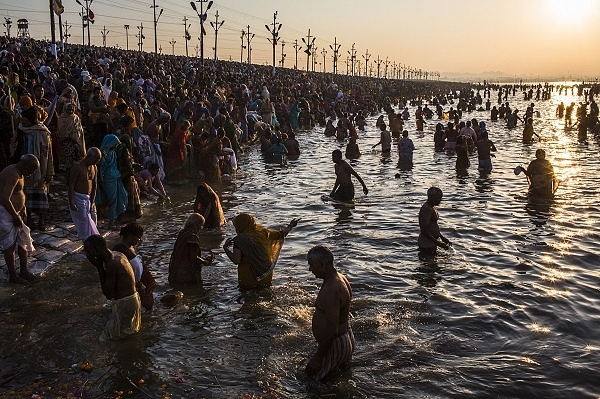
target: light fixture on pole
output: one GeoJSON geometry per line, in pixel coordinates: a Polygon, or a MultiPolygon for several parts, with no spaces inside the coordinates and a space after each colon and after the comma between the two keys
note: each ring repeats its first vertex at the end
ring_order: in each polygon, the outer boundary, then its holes
{"type": "Polygon", "coordinates": [[[273,74],[275,73],[276,59],[276,51],[277,41],[279,37],[279,32],[282,26],[281,23],[277,25],[276,20],[277,15],[277,11],[275,11],[273,17],[272,29],[267,25],[265,24],[266,29],[272,34],[272,38],[268,38],[272,45],[273,50],[272,61],[273,70],[273,74]]]}
{"type": "Polygon", "coordinates": [[[193,10],[196,11],[200,21],[200,38],[199,36],[200,44],[200,56],[202,63],[204,59],[203,44],[203,38],[206,33],[203,24],[207,17],[206,13],[211,7],[214,1],[202,0],[196,0],[196,2],[200,3],[200,11],[199,13],[194,1],[191,1],[190,4],[193,10]],[[208,1],[206,12],[203,8],[204,3],[208,1]]]}
{"type": "Polygon", "coordinates": [[[155,0],[153,0],[153,5],[150,7],[153,8],[154,18],[153,17],[154,27],[154,40],[155,54],[159,53],[158,52],[157,43],[157,23],[164,10],[162,7],[157,18],[156,14],[156,10],[157,6],[155,0]]]}

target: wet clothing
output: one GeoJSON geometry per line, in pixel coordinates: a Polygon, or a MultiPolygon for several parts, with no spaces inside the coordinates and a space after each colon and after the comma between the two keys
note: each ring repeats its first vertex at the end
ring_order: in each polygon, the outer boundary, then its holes
{"type": "Polygon", "coordinates": [[[141,327],[141,305],[139,296],[137,292],[127,297],[112,300],[112,312],[108,321],[100,337],[100,341],[114,340],[131,335],[139,331],[141,327]]]}
{"type": "MultiPolygon", "coordinates": [[[[202,264],[195,258],[189,258],[190,251],[189,247],[196,247],[200,248],[200,241],[198,235],[191,230],[183,228],[179,233],[175,243],[173,251],[171,255],[169,266],[169,275],[168,280],[170,283],[189,284],[202,282],[201,273],[202,264]]],[[[201,252],[198,249],[198,254],[201,252]]]]}
{"type": "Polygon", "coordinates": [[[14,226],[12,217],[8,211],[0,204],[0,251],[5,251],[16,245],[23,248],[28,252],[32,252],[35,250],[33,246],[33,241],[30,234],[30,230],[27,225],[24,224],[20,227],[14,226]]]}
{"type": "Polygon", "coordinates": [[[89,195],[75,192],[72,199],[77,207],[77,210],[73,210],[69,207],[71,217],[75,226],[79,238],[84,241],[91,235],[99,234],[97,227],[97,217],[96,212],[91,210],[91,203],[89,195]]]}
{"type": "Polygon", "coordinates": [[[340,201],[348,202],[353,200],[355,195],[355,192],[354,185],[351,183],[348,184],[340,185],[336,191],[333,196],[333,199],[340,201]]]}
{"type": "Polygon", "coordinates": [[[351,360],[355,345],[355,339],[351,328],[348,326],[348,330],[343,334],[335,338],[328,351],[321,363],[320,369],[315,376],[315,379],[321,381],[325,380],[329,375],[351,360]]]}
{"type": "Polygon", "coordinates": [[[142,258],[125,245],[121,243],[117,243],[113,248],[114,251],[118,251],[126,256],[133,269],[136,283],[141,282],[145,288],[144,292],[138,292],[141,304],[146,310],[152,310],[154,303],[154,299],[153,292],[156,286],[156,282],[147,266],[143,264],[142,258]]]}
{"type": "Polygon", "coordinates": [[[278,259],[285,237],[285,232],[282,230],[274,230],[265,228],[257,224],[252,216],[247,214],[240,214],[236,219],[235,223],[238,234],[233,240],[234,249],[238,249],[242,252],[242,257],[238,267],[238,282],[240,288],[255,288],[269,286],[271,285],[275,265],[278,259]]]}

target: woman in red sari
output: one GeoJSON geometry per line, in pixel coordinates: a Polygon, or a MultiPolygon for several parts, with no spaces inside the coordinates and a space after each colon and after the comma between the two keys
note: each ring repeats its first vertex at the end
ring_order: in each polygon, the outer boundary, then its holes
{"type": "Polygon", "coordinates": [[[188,138],[190,125],[189,121],[185,120],[179,122],[171,139],[168,147],[165,168],[166,178],[171,181],[180,181],[187,178],[185,167],[187,155],[187,148],[186,146],[188,138]]]}

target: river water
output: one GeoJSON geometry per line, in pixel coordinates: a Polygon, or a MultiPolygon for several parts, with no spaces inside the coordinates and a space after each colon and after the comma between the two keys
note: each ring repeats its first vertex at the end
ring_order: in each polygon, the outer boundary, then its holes
{"type": "MultiPolygon", "coordinates": [[[[95,271],[80,253],[57,264],[34,289],[17,290],[3,301],[15,309],[3,316],[1,368],[6,389],[64,377],[79,378],[86,397],[177,398],[232,398],[243,397],[296,398],[454,398],[477,397],[516,398],[597,398],[600,394],[600,340],[598,251],[600,203],[596,172],[600,166],[598,143],[591,138],[588,146],[577,144],[577,131],[567,130],[554,117],[556,104],[580,99],[555,93],[551,100],[536,103],[535,129],[543,140],[527,146],[520,142],[522,128],[507,130],[504,122],[489,122],[489,112],[475,112],[462,116],[485,121],[498,150],[491,176],[479,177],[474,157],[467,176],[456,177],[454,156],[432,151],[436,119],[429,121],[424,134],[415,131],[413,106],[407,128],[416,146],[413,170],[399,171],[395,152],[387,159],[369,148],[380,139],[374,116],[358,140],[363,156],[351,163],[370,188],[366,197],[356,181],[356,204],[342,207],[321,200],[321,195],[328,194],[335,180],[331,150],[346,147],[317,130],[298,133],[303,155],[284,166],[265,163],[256,147],[241,155],[238,179],[220,189],[228,220],[240,212],[252,212],[263,226],[280,227],[296,216],[302,219],[285,241],[271,290],[243,294],[236,288],[236,269],[221,251],[215,265],[203,269],[204,285],[184,288],[185,298],[173,308],[158,304],[154,312],[144,314],[142,332],[125,341],[105,344],[96,340],[108,317],[95,271]],[[325,384],[306,381],[303,372],[306,360],[316,348],[310,328],[313,305],[320,283],[308,270],[305,254],[315,244],[326,244],[335,253],[337,269],[347,276],[353,287],[352,320],[357,346],[351,366],[325,384]],[[435,260],[420,261],[417,254],[418,212],[431,185],[438,185],[445,194],[439,209],[441,231],[453,242],[453,249],[441,252],[435,260]],[[526,199],[527,179],[513,173],[514,166],[529,164],[537,148],[544,148],[561,182],[554,201],[539,204],[526,199]],[[79,376],[70,366],[88,359],[94,366],[93,372],[79,376]]],[[[196,184],[169,188],[174,205],[148,207],[142,221],[147,231],[138,252],[146,257],[158,280],[157,296],[170,289],[167,279],[169,257],[176,236],[192,206],[196,184]]],[[[204,247],[219,252],[222,241],[235,233],[231,221],[222,230],[204,232],[204,247]]],[[[519,93],[507,99],[524,114],[527,103],[519,93]]]]}

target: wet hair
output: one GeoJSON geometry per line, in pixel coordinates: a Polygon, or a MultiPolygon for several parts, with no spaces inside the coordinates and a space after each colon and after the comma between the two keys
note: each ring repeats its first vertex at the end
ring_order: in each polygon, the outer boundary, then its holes
{"type": "Polygon", "coordinates": [[[441,194],[443,194],[441,189],[438,187],[432,186],[427,190],[427,194],[428,198],[429,198],[437,194],[443,195],[441,194]]]}
{"type": "Polygon", "coordinates": [[[541,149],[538,149],[535,154],[536,158],[541,159],[545,159],[546,155],[546,154],[545,150],[541,149]]]}
{"type": "Polygon", "coordinates": [[[105,240],[102,236],[98,234],[96,234],[89,236],[84,242],[84,248],[106,249],[108,248],[105,240]]]}
{"type": "Polygon", "coordinates": [[[333,151],[332,152],[332,156],[335,156],[342,157],[342,153],[341,150],[337,149],[333,151]]]}
{"type": "Polygon", "coordinates": [[[136,222],[132,222],[121,228],[119,235],[123,237],[139,235],[143,235],[144,231],[143,227],[138,223],[136,222]]]}
{"type": "Polygon", "coordinates": [[[205,219],[201,214],[195,213],[193,213],[188,216],[184,226],[185,228],[189,228],[200,225],[200,227],[204,226],[205,220],[205,219]]]}
{"type": "Polygon", "coordinates": [[[328,265],[333,265],[334,261],[334,257],[332,252],[326,247],[321,245],[318,245],[313,247],[308,251],[307,256],[307,261],[309,262],[313,261],[321,264],[328,265]]]}

